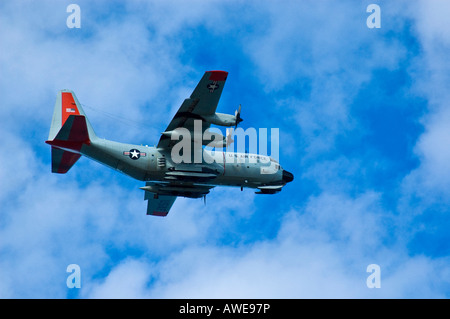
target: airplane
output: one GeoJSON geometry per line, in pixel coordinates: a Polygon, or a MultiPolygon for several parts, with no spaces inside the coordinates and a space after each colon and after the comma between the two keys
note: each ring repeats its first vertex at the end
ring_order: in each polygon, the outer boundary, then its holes
{"type": "MultiPolygon", "coordinates": [[[[177,197],[202,198],[206,201],[206,196],[215,186],[230,186],[255,189],[257,194],[276,194],[288,183],[293,181],[293,174],[283,169],[277,161],[265,155],[209,150],[202,146],[212,144],[198,138],[209,132],[210,124],[236,128],[241,121],[241,106],[233,115],[229,114],[215,113],[228,75],[226,71],[206,71],[189,98],[185,99],[165,131],[161,133],[158,144],[154,147],[122,143],[97,137],[81,105],[73,91],[69,90],[58,91],[47,144],[51,145],[51,173],[66,174],[82,155],[145,183],[141,188],[145,193],[144,198],[147,202],[147,215],[166,216],[169,212],[177,197]],[[185,150],[173,151],[185,140],[178,141],[183,132],[193,134],[187,142],[192,148],[191,154],[183,154],[185,150]]],[[[232,141],[227,130],[227,136],[219,135],[213,146],[226,148],[232,141]]]]}

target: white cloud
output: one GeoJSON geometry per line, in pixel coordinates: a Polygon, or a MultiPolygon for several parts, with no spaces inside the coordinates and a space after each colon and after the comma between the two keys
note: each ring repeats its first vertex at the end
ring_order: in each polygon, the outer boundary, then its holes
{"type": "MultiPolygon", "coordinates": [[[[290,211],[284,218],[276,238],[234,248],[216,246],[206,243],[202,245],[191,245],[171,255],[157,263],[150,264],[142,259],[134,261],[140,265],[135,278],[130,279],[133,285],[138,287],[139,297],[164,298],[415,298],[423,296],[438,298],[445,296],[441,290],[450,279],[445,260],[433,260],[422,256],[408,257],[404,249],[394,246],[390,247],[383,245],[387,237],[396,235],[386,233],[386,217],[379,202],[379,194],[368,193],[356,198],[349,198],[344,195],[326,194],[310,200],[302,209],[290,211]],[[377,263],[381,268],[381,289],[369,289],[366,285],[366,280],[369,275],[366,271],[367,265],[377,263]],[[142,290],[143,285],[151,281],[152,285],[142,290]]],[[[125,266],[120,265],[111,271],[103,283],[95,284],[95,291],[108,291],[104,296],[118,297],[122,295],[122,291],[111,289],[121,285],[130,274],[119,275],[125,266]]],[[[93,292],[89,297],[97,296],[93,292]]]]}
{"type": "MultiPolygon", "coordinates": [[[[371,80],[373,72],[380,69],[396,70],[406,56],[407,50],[396,38],[385,37],[383,31],[368,29],[366,25],[366,7],[362,4],[356,4],[352,2],[320,1],[287,1],[281,6],[277,3],[268,4],[257,11],[258,17],[267,21],[264,30],[249,37],[243,45],[244,50],[256,66],[255,70],[268,93],[281,92],[276,95],[279,112],[288,112],[299,128],[305,155],[313,157],[334,150],[336,138],[360,128],[356,124],[351,107],[360,89],[371,80]]],[[[386,4],[387,9],[383,11],[383,19],[389,20],[399,14],[403,16],[401,4],[386,4]]]]}
{"type": "MultiPolygon", "coordinates": [[[[150,273],[148,264],[140,262],[137,260],[127,259],[115,267],[104,281],[104,282],[100,284],[88,285],[90,290],[88,296],[95,299],[104,299],[119,298],[124,299],[147,298],[149,297],[146,292],[146,283],[149,278],[150,273]]],[[[85,290],[83,290],[83,295],[85,294],[85,290]]]]}
{"type": "Polygon", "coordinates": [[[418,196],[427,206],[436,201],[442,201],[448,203],[450,184],[450,129],[448,125],[450,118],[450,113],[448,109],[448,101],[450,97],[446,84],[450,79],[450,65],[447,52],[450,48],[450,34],[447,27],[448,23],[444,13],[449,11],[444,9],[448,6],[448,2],[435,0],[436,1],[420,1],[413,12],[416,23],[415,29],[422,48],[421,55],[416,59],[413,71],[415,91],[427,100],[428,112],[422,117],[421,122],[425,130],[416,143],[415,152],[420,160],[420,166],[405,178],[404,185],[406,196],[418,196]]]}

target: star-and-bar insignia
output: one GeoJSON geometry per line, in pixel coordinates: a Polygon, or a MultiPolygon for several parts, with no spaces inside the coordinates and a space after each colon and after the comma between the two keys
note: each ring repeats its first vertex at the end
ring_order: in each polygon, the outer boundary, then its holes
{"type": "Polygon", "coordinates": [[[129,151],[125,151],[124,150],[123,155],[129,156],[131,159],[136,160],[140,158],[141,156],[144,157],[146,156],[146,153],[144,152],[140,152],[140,151],[136,149],[132,149],[129,151]]]}
{"type": "Polygon", "coordinates": [[[219,84],[218,86],[217,81],[215,81],[213,82],[208,84],[207,87],[208,88],[210,93],[215,92],[213,91],[219,88],[219,84]]]}

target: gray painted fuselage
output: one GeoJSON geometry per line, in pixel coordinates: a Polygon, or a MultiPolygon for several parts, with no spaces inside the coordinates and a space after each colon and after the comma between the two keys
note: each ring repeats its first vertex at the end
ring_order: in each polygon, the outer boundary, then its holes
{"type": "Polygon", "coordinates": [[[170,152],[153,147],[115,142],[95,137],[91,141],[89,145],[84,145],[79,152],[85,156],[141,181],[169,181],[167,174],[174,171],[189,171],[194,172],[201,169],[213,172],[217,176],[204,181],[195,181],[201,184],[228,186],[238,186],[256,188],[265,185],[284,185],[282,170],[281,166],[270,157],[256,154],[214,151],[203,150],[203,159],[201,163],[174,163],[170,152]],[[136,154],[129,154],[132,150],[140,152],[136,154]]]}

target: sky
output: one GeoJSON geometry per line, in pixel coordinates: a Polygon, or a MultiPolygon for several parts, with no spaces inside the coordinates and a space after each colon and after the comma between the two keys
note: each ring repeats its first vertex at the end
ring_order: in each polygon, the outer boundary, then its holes
{"type": "Polygon", "coordinates": [[[4,155],[0,157],[0,298],[450,298],[450,125],[449,89],[450,73],[450,2],[441,0],[243,1],[16,1],[0,1],[0,145],[4,155]],[[222,70],[230,72],[217,111],[231,114],[242,104],[242,128],[279,128],[279,161],[296,178],[277,195],[257,195],[250,189],[215,187],[207,197],[206,206],[201,199],[178,198],[167,218],[147,216],[142,183],[83,157],[66,175],[52,174],[50,148],[46,143],[57,92],[63,88],[75,91],[98,137],[128,143],[154,145],[178,108],[207,70],[222,70]],[[73,3],[80,7],[81,28],[67,28],[68,6],[73,3]],[[67,287],[68,265],[79,265],[82,288],[67,287]],[[368,28],[369,4],[380,6],[381,28],[368,28]],[[379,288],[368,288],[368,265],[379,265],[379,288]]]}

